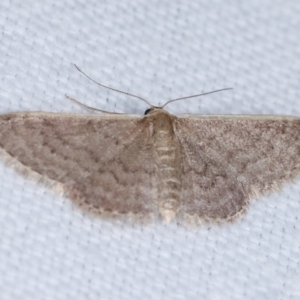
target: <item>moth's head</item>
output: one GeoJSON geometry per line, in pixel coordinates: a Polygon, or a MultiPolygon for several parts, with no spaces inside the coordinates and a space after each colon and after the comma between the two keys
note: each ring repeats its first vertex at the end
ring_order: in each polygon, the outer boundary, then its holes
{"type": "Polygon", "coordinates": [[[163,107],[150,106],[152,107],[150,108],[149,108],[145,111],[144,115],[149,115],[151,114],[160,112],[165,111],[163,107]]]}

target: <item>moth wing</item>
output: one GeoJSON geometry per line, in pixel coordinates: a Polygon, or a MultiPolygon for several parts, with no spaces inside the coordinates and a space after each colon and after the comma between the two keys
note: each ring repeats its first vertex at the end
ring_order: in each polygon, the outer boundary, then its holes
{"type": "Polygon", "coordinates": [[[220,220],[231,219],[241,214],[245,209],[251,196],[274,190],[299,175],[300,171],[300,118],[292,117],[260,116],[240,116],[189,116],[177,118],[174,122],[174,129],[181,146],[182,166],[182,213],[189,215],[193,215],[203,218],[220,220]]]}
{"type": "Polygon", "coordinates": [[[149,138],[147,123],[140,117],[124,115],[119,116],[105,115],[83,115],[44,113],[17,113],[0,116],[0,146],[8,161],[29,176],[36,173],[41,181],[52,181],[62,186],[65,194],[85,208],[109,214],[138,214],[144,218],[156,212],[157,182],[151,142],[149,138]]]}

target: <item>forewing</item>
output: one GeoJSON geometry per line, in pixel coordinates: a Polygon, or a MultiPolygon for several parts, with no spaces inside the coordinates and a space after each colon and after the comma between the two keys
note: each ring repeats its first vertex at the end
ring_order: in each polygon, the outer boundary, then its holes
{"type": "Polygon", "coordinates": [[[183,173],[182,178],[182,211],[187,214],[212,219],[229,219],[235,217],[245,209],[250,196],[273,190],[296,177],[300,172],[300,119],[292,117],[260,116],[220,116],[192,117],[177,118],[174,122],[175,133],[181,144],[183,173]]]}
{"type": "Polygon", "coordinates": [[[155,164],[147,163],[153,161],[153,154],[151,141],[149,137],[147,124],[142,118],[122,116],[81,115],[42,113],[19,113],[0,116],[0,145],[11,158],[19,161],[22,165],[39,174],[61,184],[67,195],[86,208],[102,212],[125,214],[132,213],[147,216],[155,212],[157,195],[156,188],[155,164]]]}

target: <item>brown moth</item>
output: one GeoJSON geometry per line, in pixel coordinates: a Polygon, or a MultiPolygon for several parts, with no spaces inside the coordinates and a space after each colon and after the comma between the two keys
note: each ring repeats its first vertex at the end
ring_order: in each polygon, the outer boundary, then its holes
{"type": "Polygon", "coordinates": [[[229,115],[184,115],[176,116],[169,113],[162,107],[151,106],[144,116],[117,114],[90,115],[86,114],[67,114],[36,112],[13,113],[0,115],[0,153],[9,164],[14,166],[23,173],[49,185],[62,188],[65,195],[73,200],[85,209],[107,215],[128,215],[146,219],[160,216],[167,222],[177,218],[190,219],[197,222],[202,220],[215,221],[232,220],[244,212],[251,197],[275,190],[300,174],[300,118],[285,116],[229,115]]]}

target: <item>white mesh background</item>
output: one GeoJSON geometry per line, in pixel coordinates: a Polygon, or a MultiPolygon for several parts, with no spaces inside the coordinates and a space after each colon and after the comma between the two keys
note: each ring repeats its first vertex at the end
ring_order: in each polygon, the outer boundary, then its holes
{"type": "MultiPolygon", "coordinates": [[[[220,0],[204,1],[130,0],[84,1],[14,1],[2,0],[0,4],[0,113],[21,111],[83,112],[82,108],[65,99],[64,95],[68,94],[88,105],[111,111],[142,114],[146,107],[143,103],[98,87],[83,76],[72,66],[74,62],[96,80],[149,99],[154,104],[162,104],[165,100],[231,86],[234,90],[172,104],[167,108],[171,113],[228,114],[280,114],[300,116],[300,33],[300,2],[279,0],[227,1],[220,0]]],[[[232,224],[191,229],[173,224],[168,225],[154,224],[142,227],[125,225],[121,222],[110,222],[84,215],[72,206],[71,202],[20,176],[0,162],[0,287],[1,299],[187,299],[300,299],[300,187],[299,180],[288,185],[281,191],[253,201],[246,216],[240,221],[232,224]]]]}

